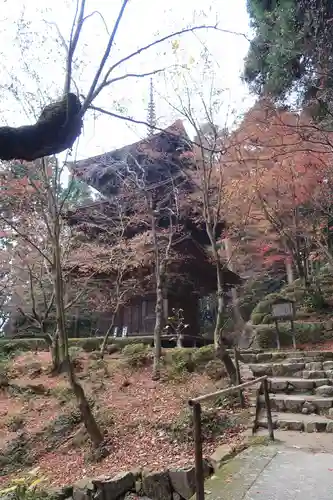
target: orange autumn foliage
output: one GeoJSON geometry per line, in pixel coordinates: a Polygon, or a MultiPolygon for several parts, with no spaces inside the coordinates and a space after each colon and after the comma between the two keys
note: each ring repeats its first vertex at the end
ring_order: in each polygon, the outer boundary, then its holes
{"type": "Polygon", "coordinates": [[[238,128],[227,138],[226,151],[220,161],[226,171],[230,173],[228,187],[233,197],[233,209],[228,215],[228,219],[236,228],[239,224],[240,220],[244,220],[244,214],[248,213],[248,224],[244,233],[252,242],[251,251],[262,253],[261,249],[266,245],[276,246],[276,255],[286,250],[281,240],[281,236],[286,235],[291,238],[299,231],[306,232],[309,221],[300,218],[295,222],[295,208],[315,203],[323,196],[323,180],[328,177],[333,158],[333,134],[319,129],[305,113],[298,114],[284,109],[277,109],[268,101],[263,100],[255,105],[245,116],[238,128]],[[276,223],[274,228],[271,222],[273,217],[276,223]]]}

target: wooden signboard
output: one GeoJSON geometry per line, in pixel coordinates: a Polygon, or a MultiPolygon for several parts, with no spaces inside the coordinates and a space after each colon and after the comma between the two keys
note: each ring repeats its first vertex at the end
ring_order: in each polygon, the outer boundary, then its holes
{"type": "Polygon", "coordinates": [[[275,322],[276,330],[276,338],[277,348],[280,349],[280,343],[278,321],[281,320],[290,320],[291,324],[291,330],[293,346],[296,351],[296,343],[294,327],[295,305],[293,301],[288,299],[280,298],[273,302],[271,308],[271,313],[275,322]]]}

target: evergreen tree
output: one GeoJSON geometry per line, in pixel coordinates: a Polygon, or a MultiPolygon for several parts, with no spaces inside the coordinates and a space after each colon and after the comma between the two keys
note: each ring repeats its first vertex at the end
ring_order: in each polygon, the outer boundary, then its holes
{"type": "Polygon", "coordinates": [[[61,198],[65,198],[67,206],[72,206],[84,204],[93,201],[93,197],[91,188],[83,182],[74,178],[71,179],[66,187],[62,187],[61,198]]]}
{"type": "Polygon", "coordinates": [[[247,4],[251,25],[255,34],[250,46],[245,62],[244,77],[254,92],[261,96],[269,96],[280,102],[285,103],[291,95],[296,95],[302,105],[312,105],[311,110],[320,119],[331,113],[330,105],[333,93],[333,2],[329,0],[248,0],[247,4]],[[313,106],[314,99],[317,105],[313,106]]]}

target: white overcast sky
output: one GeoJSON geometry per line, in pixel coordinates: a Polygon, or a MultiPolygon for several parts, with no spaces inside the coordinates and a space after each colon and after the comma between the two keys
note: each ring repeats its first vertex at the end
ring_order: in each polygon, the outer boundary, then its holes
{"type": "MultiPolygon", "coordinates": [[[[34,121],[33,111],[38,114],[41,105],[62,94],[64,82],[64,69],[65,55],[55,24],[68,41],[75,1],[69,0],[0,0],[0,122],[12,125],[21,125],[34,121]]],[[[117,76],[129,72],[140,73],[171,65],[176,61],[191,64],[192,69],[187,80],[199,121],[202,113],[200,102],[194,97],[200,88],[206,95],[212,85],[216,89],[226,89],[220,97],[224,103],[216,115],[216,121],[223,127],[227,111],[239,116],[252,102],[240,80],[240,74],[248,43],[244,37],[210,30],[178,36],[179,47],[174,55],[171,42],[167,42],[141,54],[117,71],[117,76]],[[204,47],[208,49],[211,65],[210,71],[204,70],[202,54],[204,47]]],[[[130,0],[116,36],[116,43],[106,67],[152,40],[189,25],[212,24],[218,22],[219,28],[249,34],[246,0],[168,0],[130,0]]],[[[137,126],[106,116],[95,118],[91,112],[86,115],[83,133],[78,146],[78,159],[102,153],[135,141],[147,134],[145,127],[137,126]]],[[[95,14],[85,24],[77,54],[77,67],[74,74],[80,93],[86,94],[107,41],[107,33],[101,17],[95,14]]],[[[149,78],[124,80],[105,89],[94,104],[145,121],[149,89],[149,78]]],[[[178,106],[179,96],[184,97],[184,84],[179,74],[172,78],[168,72],[154,78],[156,90],[156,106],[159,126],[166,126],[180,116],[173,106],[178,106]]],[[[102,14],[109,31],[113,29],[113,24],[121,4],[120,0],[87,0],[87,14],[95,10],[102,14]]]]}

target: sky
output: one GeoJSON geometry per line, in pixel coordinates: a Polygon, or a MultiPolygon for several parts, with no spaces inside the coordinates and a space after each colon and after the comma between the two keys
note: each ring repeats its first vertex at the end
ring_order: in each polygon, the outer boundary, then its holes
{"type": "MultiPolygon", "coordinates": [[[[118,67],[113,76],[143,73],[163,68],[169,68],[164,72],[154,76],[155,98],[158,121],[158,126],[166,126],[182,116],[180,112],[181,103],[190,101],[198,122],[204,121],[202,98],[207,102],[213,101],[214,121],[221,126],[230,125],[254,102],[239,78],[248,46],[248,41],[244,36],[213,30],[200,30],[194,33],[184,34],[170,41],[157,45],[118,67]]],[[[65,45],[69,38],[75,3],[71,0],[24,0],[0,0],[0,103],[0,122],[16,126],[33,122],[41,107],[62,94],[64,83],[66,52],[65,45]]],[[[153,40],[188,26],[218,24],[219,29],[249,34],[248,19],[246,11],[246,0],[193,0],[186,2],[171,0],[167,4],[159,0],[130,0],[118,29],[114,46],[106,65],[106,69],[115,62],[153,40]]],[[[77,51],[73,76],[79,92],[86,95],[100,61],[121,4],[120,0],[87,0],[86,12],[91,15],[84,25],[77,51]]],[[[138,140],[146,135],[147,128],[89,111],[85,117],[84,128],[75,154],[79,159],[103,153],[138,140]]],[[[97,98],[94,104],[108,110],[140,120],[146,120],[150,78],[126,78],[105,88],[97,98]]]]}

